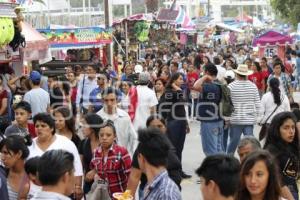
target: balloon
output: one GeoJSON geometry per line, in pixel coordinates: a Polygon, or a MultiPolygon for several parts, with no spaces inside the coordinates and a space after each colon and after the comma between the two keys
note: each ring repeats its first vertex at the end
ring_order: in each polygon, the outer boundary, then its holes
{"type": "Polygon", "coordinates": [[[14,26],[13,19],[8,18],[7,21],[8,30],[8,34],[6,39],[6,43],[8,44],[13,40],[15,32],[14,26]]]}
{"type": "Polygon", "coordinates": [[[4,18],[1,18],[0,16],[0,46],[3,46],[6,39],[5,32],[5,26],[6,28],[4,18]]]}

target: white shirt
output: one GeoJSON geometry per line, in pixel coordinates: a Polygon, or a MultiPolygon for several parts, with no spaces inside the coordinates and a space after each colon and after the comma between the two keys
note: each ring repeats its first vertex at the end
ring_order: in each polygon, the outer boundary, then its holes
{"type": "Polygon", "coordinates": [[[34,116],[39,113],[42,113],[47,112],[47,107],[50,106],[50,97],[48,92],[41,88],[34,88],[29,91],[25,93],[24,97],[24,101],[28,102],[31,106],[32,114],[32,116],[34,116]]]}
{"type": "Polygon", "coordinates": [[[286,111],[291,111],[290,106],[289,100],[287,96],[285,95],[281,95],[281,99],[282,103],[281,104],[276,110],[273,114],[271,113],[274,111],[277,106],[278,105],[274,103],[274,99],[273,95],[270,91],[268,92],[262,96],[260,109],[258,121],[260,123],[266,123],[265,121],[271,114],[273,115],[268,119],[267,123],[272,123],[271,122],[274,116],[276,116],[276,114],[286,111]]]}
{"type": "Polygon", "coordinates": [[[33,200],[72,200],[69,197],[65,196],[62,194],[54,192],[41,191],[37,193],[33,198],[33,200]]]}
{"type": "Polygon", "coordinates": [[[138,99],[137,105],[135,113],[135,117],[133,123],[135,130],[137,130],[140,128],[146,128],[146,122],[148,118],[151,114],[150,112],[150,108],[157,105],[158,103],[158,101],[155,92],[146,86],[144,86],[140,85],[136,87],[137,91],[138,99]]]}
{"type": "Polygon", "coordinates": [[[76,107],[77,105],[79,108],[80,104],[81,96],[83,95],[82,101],[83,99],[82,105],[87,109],[90,104],[89,97],[90,99],[90,94],[94,89],[98,87],[97,82],[97,78],[91,79],[87,77],[87,74],[85,78],[85,76],[79,81],[77,89],[76,103],[76,107]],[[84,79],[86,80],[83,80],[84,79]]]}
{"type": "Polygon", "coordinates": [[[136,148],[137,144],[137,134],[134,128],[128,113],[118,108],[116,109],[116,113],[111,115],[105,112],[103,107],[101,110],[97,112],[97,116],[98,115],[105,120],[110,120],[114,122],[114,125],[116,129],[117,135],[117,143],[121,146],[125,147],[128,151],[131,156],[132,156],[136,148]]]}
{"type": "Polygon", "coordinates": [[[217,75],[217,79],[222,82],[225,80],[225,76],[226,70],[225,68],[219,65],[216,65],[218,71],[217,75]]]}
{"type": "Polygon", "coordinates": [[[37,144],[37,138],[34,138],[33,141],[32,145],[29,148],[30,153],[28,159],[33,158],[31,157],[41,156],[47,151],[54,150],[65,150],[73,154],[74,158],[74,168],[75,170],[74,175],[77,176],[82,176],[83,174],[82,164],[80,158],[78,151],[75,145],[71,140],[66,137],[61,135],[55,134],[54,136],[56,137],[53,143],[49,146],[47,150],[45,151],[41,150],[37,144]]]}

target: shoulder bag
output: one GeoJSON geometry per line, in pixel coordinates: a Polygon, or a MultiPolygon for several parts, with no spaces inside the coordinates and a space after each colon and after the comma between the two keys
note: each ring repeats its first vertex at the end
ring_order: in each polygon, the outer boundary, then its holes
{"type": "Polygon", "coordinates": [[[270,118],[275,112],[281,104],[279,105],[276,106],[276,107],[271,114],[270,114],[262,125],[262,127],[259,133],[259,141],[263,140],[266,136],[268,132],[269,124],[267,122],[270,118]]]}

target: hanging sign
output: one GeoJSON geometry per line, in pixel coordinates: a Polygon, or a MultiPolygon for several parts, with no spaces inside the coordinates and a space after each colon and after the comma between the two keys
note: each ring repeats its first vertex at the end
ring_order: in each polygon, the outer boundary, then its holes
{"type": "Polygon", "coordinates": [[[112,30],[110,29],[106,29],[98,27],[91,27],[87,28],[83,28],[61,29],[43,29],[37,30],[48,39],[51,48],[64,48],[68,47],[72,48],[77,47],[84,47],[88,46],[95,47],[104,44],[110,44],[112,41],[112,30]]]}

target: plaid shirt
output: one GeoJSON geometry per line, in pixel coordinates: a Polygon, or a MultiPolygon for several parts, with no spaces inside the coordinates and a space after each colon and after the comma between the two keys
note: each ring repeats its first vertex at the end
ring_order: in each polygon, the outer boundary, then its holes
{"type": "Polygon", "coordinates": [[[123,192],[126,190],[128,178],[130,173],[131,163],[131,159],[126,148],[116,145],[118,144],[113,144],[109,150],[108,155],[106,160],[103,155],[102,149],[103,148],[99,147],[94,151],[93,158],[91,161],[91,169],[96,169],[98,175],[102,180],[106,180],[108,183],[110,196],[116,192],[123,192]]]}
{"type": "Polygon", "coordinates": [[[160,174],[156,176],[152,182],[153,183],[148,183],[144,190],[144,200],[180,200],[182,199],[180,191],[177,185],[169,178],[168,174],[169,173],[165,170],[160,173],[160,174]]]}

